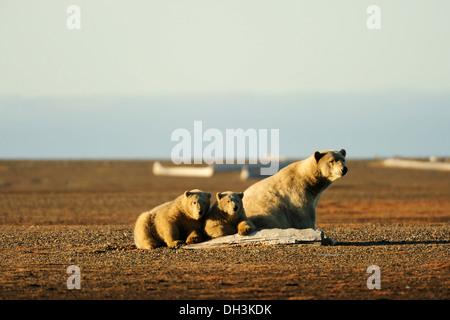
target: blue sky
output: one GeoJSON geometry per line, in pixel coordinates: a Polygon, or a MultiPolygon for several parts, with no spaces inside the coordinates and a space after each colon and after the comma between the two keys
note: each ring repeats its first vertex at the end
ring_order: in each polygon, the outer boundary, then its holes
{"type": "Polygon", "coordinates": [[[76,98],[53,98],[0,100],[7,108],[0,109],[0,157],[5,158],[170,158],[171,150],[177,143],[171,141],[171,133],[178,128],[186,128],[193,134],[194,121],[201,119],[204,131],[210,128],[217,128],[225,134],[226,129],[240,128],[245,129],[280,129],[280,153],[291,158],[307,157],[317,150],[346,148],[348,157],[364,158],[398,156],[448,156],[450,136],[448,124],[450,95],[420,94],[413,92],[404,92],[400,94],[371,94],[349,95],[345,94],[276,96],[266,97],[255,95],[226,95],[167,97],[151,98],[147,97],[97,98],[88,97],[76,98]]]}
{"type": "Polygon", "coordinates": [[[81,30],[69,30],[66,25],[68,7],[73,1],[21,1],[3,0],[0,5],[0,158],[168,158],[174,143],[170,141],[170,133],[177,128],[192,129],[194,120],[202,120],[205,128],[280,129],[280,152],[290,157],[305,157],[316,150],[346,148],[349,157],[450,155],[448,120],[450,116],[450,43],[448,39],[450,2],[443,0],[425,1],[263,1],[259,0],[223,1],[219,0],[165,1],[76,1],[81,11],[81,30]],[[374,3],[381,8],[381,30],[368,30],[366,8],[374,3]]]}

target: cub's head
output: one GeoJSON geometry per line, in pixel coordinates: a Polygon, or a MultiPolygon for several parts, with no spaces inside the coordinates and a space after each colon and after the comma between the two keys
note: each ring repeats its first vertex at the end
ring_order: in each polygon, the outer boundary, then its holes
{"type": "Polygon", "coordinates": [[[197,189],[192,190],[184,192],[185,209],[187,214],[193,219],[197,220],[201,218],[210,208],[210,203],[211,193],[202,191],[197,189]]]}
{"type": "Polygon", "coordinates": [[[321,175],[325,177],[331,181],[334,181],[339,178],[345,176],[348,171],[348,168],[345,160],[346,152],[343,148],[339,151],[332,150],[328,151],[321,151],[323,152],[316,151],[314,154],[314,158],[316,162],[321,175]]]}
{"type": "Polygon", "coordinates": [[[238,213],[243,207],[242,198],[243,200],[244,193],[237,193],[228,191],[226,192],[221,192],[217,193],[216,197],[217,201],[217,205],[220,210],[227,213],[229,216],[233,216],[233,215],[238,213]]]}

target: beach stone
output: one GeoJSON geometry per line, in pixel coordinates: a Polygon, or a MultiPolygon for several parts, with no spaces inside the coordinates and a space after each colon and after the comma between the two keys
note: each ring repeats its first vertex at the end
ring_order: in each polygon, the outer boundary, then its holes
{"type": "Polygon", "coordinates": [[[275,228],[273,229],[260,229],[246,236],[242,236],[238,234],[216,238],[205,242],[187,245],[182,248],[187,249],[200,249],[242,245],[255,244],[263,244],[267,245],[276,244],[321,244],[323,239],[323,231],[319,230],[315,230],[311,228],[307,229],[294,229],[296,228],[282,229],[275,228]]]}

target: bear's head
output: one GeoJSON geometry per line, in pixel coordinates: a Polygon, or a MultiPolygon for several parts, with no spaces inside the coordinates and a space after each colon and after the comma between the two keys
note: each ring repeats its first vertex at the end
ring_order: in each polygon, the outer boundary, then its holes
{"type": "Polygon", "coordinates": [[[204,192],[197,189],[189,191],[184,192],[185,199],[184,200],[185,206],[185,210],[189,217],[193,219],[198,220],[208,211],[210,207],[210,203],[211,193],[209,192],[204,192]]]}
{"type": "Polygon", "coordinates": [[[228,191],[226,192],[220,192],[216,194],[217,204],[218,208],[223,212],[225,212],[230,216],[232,216],[240,212],[240,211],[243,207],[242,198],[243,200],[244,193],[237,193],[228,191]]]}
{"type": "Polygon", "coordinates": [[[314,154],[314,158],[317,164],[317,167],[321,175],[331,181],[334,181],[339,178],[344,176],[348,172],[348,168],[345,160],[346,152],[343,148],[339,151],[332,150],[326,151],[316,151],[314,154]]]}

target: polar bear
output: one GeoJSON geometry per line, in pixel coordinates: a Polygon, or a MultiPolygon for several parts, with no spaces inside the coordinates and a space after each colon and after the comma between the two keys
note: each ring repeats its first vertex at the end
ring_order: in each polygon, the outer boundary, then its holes
{"type": "Polygon", "coordinates": [[[296,228],[301,229],[316,228],[316,209],[320,196],[334,181],[346,175],[348,170],[345,159],[346,151],[342,148],[340,151],[330,150],[321,152],[317,151],[310,157],[301,161],[295,162],[282,169],[276,174],[252,185],[245,191],[244,208],[248,218],[258,228],[296,228]]]}
{"type": "Polygon", "coordinates": [[[220,192],[216,194],[216,201],[207,214],[205,218],[205,232],[209,237],[214,238],[230,235],[237,233],[240,235],[247,235],[252,232],[255,228],[252,222],[249,221],[244,210],[242,200],[244,196],[244,193],[237,193],[229,191],[224,192],[220,192]]]}
{"type": "Polygon", "coordinates": [[[174,248],[186,243],[189,244],[203,241],[203,220],[204,214],[210,209],[210,203],[211,193],[195,189],[186,192],[172,201],[160,205],[147,212],[142,213],[137,219],[134,231],[135,244],[138,249],[152,249],[166,245],[169,247],[174,248]]]}

